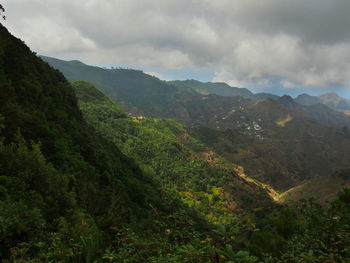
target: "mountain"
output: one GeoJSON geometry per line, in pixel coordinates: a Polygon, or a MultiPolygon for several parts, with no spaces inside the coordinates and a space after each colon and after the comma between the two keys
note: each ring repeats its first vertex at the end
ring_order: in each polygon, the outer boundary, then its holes
{"type": "Polygon", "coordinates": [[[74,61],[69,62],[47,57],[41,57],[52,66],[60,70],[69,81],[84,80],[94,84],[104,92],[127,112],[135,116],[142,115],[153,117],[162,117],[175,118],[176,116],[186,120],[186,110],[182,104],[184,101],[191,100],[192,97],[198,96],[195,91],[187,88],[179,88],[169,85],[164,81],[162,81],[155,77],[146,74],[139,70],[121,69],[105,69],[86,65],[80,62],[74,61]]]}
{"type": "MultiPolygon", "coordinates": [[[[112,251],[120,250],[119,242],[124,242],[131,235],[136,238],[134,231],[139,231],[138,240],[147,237],[148,242],[163,242],[165,227],[170,228],[176,233],[180,225],[191,220],[190,234],[200,225],[206,229],[208,224],[192,210],[160,185],[156,180],[141,170],[134,160],[126,156],[112,143],[99,135],[97,131],[86,123],[78,106],[74,90],[71,85],[60,72],[50,67],[33,53],[21,41],[10,34],[4,26],[0,25],[0,193],[0,256],[2,260],[29,262],[67,261],[72,262],[91,261],[105,257],[112,251]],[[179,213],[182,217],[176,218],[179,213]]],[[[116,261],[120,260],[118,254],[113,254],[116,261]]]]}
{"type": "Polygon", "coordinates": [[[295,102],[299,103],[299,104],[308,106],[316,104],[321,104],[321,100],[318,97],[309,95],[304,93],[299,95],[294,99],[295,101],[295,102]]]}
{"type": "Polygon", "coordinates": [[[83,81],[75,81],[73,85],[79,100],[79,105],[87,122],[97,129],[101,135],[114,142],[117,147],[126,155],[133,158],[147,171],[162,182],[165,187],[174,187],[184,200],[203,212],[210,221],[218,222],[226,217],[224,211],[228,214],[236,214],[256,208],[271,205],[271,201],[266,191],[258,185],[245,180],[237,174],[238,166],[228,162],[188,134],[184,126],[172,119],[157,119],[141,117],[129,117],[110,99],[92,85],[83,81]]]}
{"type": "MultiPolygon", "coordinates": [[[[224,83],[204,83],[194,80],[165,82],[137,70],[123,69],[105,69],[86,65],[81,62],[75,61],[69,62],[47,57],[41,57],[46,61],[56,68],[62,71],[68,79],[72,81],[79,80],[85,80],[94,84],[104,92],[127,112],[135,116],[146,116],[160,118],[173,118],[187,125],[215,123],[218,120],[213,120],[213,116],[219,116],[229,114],[232,108],[240,103],[244,106],[268,98],[280,101],[283,105],[283,97],[263,93],[253,94],[249,90],[231,87],[224,83]]],[[[334,111],[318,105],[304,106],[294,103],[290,100],[290,107],[312,117],[316,120],[331,126],[349,126],[350,118],[339,112],[334,111]]]]}
{"type": "Polygon", "coordinates": [[[254,104],[246,104],[242,106],[234,107],[224,115],[219,116],[211,122],[215,125],[197,126],[191,128],[190,134],[201,141],[228,160],[243,166],[248,175],[272,186],[276,189],[283,191],[299,184],[308,178],[328,175],[337,170],[349,166],[350,135],[347,127],[341,128],[329,127],[316,121],[299,111],[293,110],[274,100],[268,99],[254,104]]]}
{"type": "Polygon", "coordinates": [[[247,174],[279,190],[283,191],[300,183],[309,178],[328,175],[337,170],[350,166],[350,158],[349,154],[350,144],[348,127],[329,127],[349,124],[348,117],[323,107],[319,112],[316,106],[303,106],[296,103],[289,97],[282,97],[277,100],[269,98],[255,102],[240,96],[229,97],[212,94],[202,95],[188,87],[176,87],[139,71],[118,69],[108,70],[59,60],[44,58],[54,66],[58,68],[72,80],[82,79],[93,83],[104,92],[123,109],[134,116],[138,116],[158,118],[172,118],[190,128],[190,134],[230,161],[244,167],[247,174]]]}
{"type": "MultiPolygon", "coordinates": [[[[310,201],[284,208],[279,205],[255,207],[265,201],[267,189],[271,195],[276,195],[272,188],[247,176],[241,167],[228,162],[189,133],[185,127],[173,120],[152,118],[141,116],[130,117],[98,90],[82,81],[74,83],[75,90],[59,71],[52,69],[26,47],[22,41],[14,37],[0,24],[0,238],[0,259],[5,262],[231,262],[344,262],[350,259],[349,248],[350,231],[349,227],[350,189],[344,189],[326,210],[310,201]],[[235,204],[242,209],[243,215],[234,216],[235,204]],[[204,212],[206,219],[198,214],[198,210],[204,212]],[[128,154],[133,155],[136,160],[129,159],[128,154]]],[[[173,105],[181,105],[190,115],[180,117],[184,120],[194,122],[193,116],[202,116],[198,123],[213,119],[207,113],[222,112],[221,121],[237,117],[231,106],[237,103],[242,122],[259,116],[266,127],[266,136],[273,144],[278,140],[299,133],[308,132],[305,137],[321,139],[325,132],[335,132],[329,139],[340,152],[344,151],[335,140],[347,147],[343,137],[347,134],[346,127],[342,130],[325,126],[271,99],[253,103],[240,97],[200,96],[192,90],[175,88],[177,95],[187,94],[173,105]],[[197,103],[192,109],[191,102],[197,103]]],[[[218,132],[231,132],[241,139],[263,139],[256,136],[244,125],[244,129],[220,129],[209,122],[206,126],[192,126],[191,133],[195,128],[206,129],[208,133],[194,133],[208,137],[207,144],[226,137],[217,137],[218,132]]],[[[120,93],[141,109],[153,109],[151,113],[162,115],[161,109],[166,110],[165,114],[175,113],[156,100],[163,98],[155,94],[149,97],[157,102],[158,107],[152,108],[136,96],[125,91],[120,93]]],[[[131,73],[126,83],[132,84],[135,77],[148,80],[146,75],[131,73]]],[[[142,84],[135,83],[134,90],[142,91],[142,84]]],[[[147,83],[150,94],[155,80],[147,83]]],[[[159,85],[157,89],[171,89],[175,87],[159,85]]],[[[70,65],[82,67],[81,62],[73,61],[70,65]]],[[[253,128],[260,132],[260,119],[253,128]]],[[[222,147],[227,153],[229,143],[222,147]]],[[[238,147],[237,141],[227,140],[238,147]]],[[[221,119],[214,115],[213,121],[221,119]]]]}
{"type": "Polygon", "coordinates": [[[350,101],[343,99],[335,94],[326,94],[318,97],[314,97],[306,94],[299,95],[294,101],[290,96],[287,95],[280,97],[276,95],[265,93],[258,93],[254,94],[247,89],[243,88],[232,87],[225,83],[214,83],[210,82],[204,83],[194,80],[190,80],[180,81],[176,80],[167,82],[177,87],[190,88],[203,95],[215,94],[217,95],[229,97],[236,96],[240,96],[245,99],[249,99],[255,102],[269,98],[275,100],[292,109],[300,111],[309,116],[322,123],[324,123],[330,126],[350,126],[350,118],[343,113],[335,110],[339,109],[348,110],[347,103],[350,105],[350,101]],[[324,104],[324,106],[319,104],[324,104]]]}
{"type": "Polygon", "coordinates": [[[337,194],[345,187],[350,187],[350,169],[348,168],[336,172],[330,176],[322,177],[318,178],[314,178],[303,183],[297,186],[290,189],[279,196],[279,202],[284,203],[298,202],[300,199],[309,200],[311,197],[316,202],[326,207],[329,203],[337,198],[337,194]]]}
{"type": "Polygon", "coordinates": [[[350,110],[350,100],[342,98],[335,93],[328,93],[318,96],[311,96],[306,94],[302,94],[295,98],[295,101],[300,104],[305,105],[312,105],[320,103],[325,105],[332,109],[337,110],[350,110]]]}
{"type": "Polygon", "coordinates": [[[242,88],[232,87],[225,83],[221,82],[209,82],[205,83],[195,80],[188,80],[182,81],[176,80],[174,81],[168,81],[169,84],[179,87],[185,87],[193,89],[199,93],[203,95],[216,94],[216,95],[225,96],[240,96],[245,98],[249,98],[253,96],[253,93],[248,90],[249,89],[242,88]]]}
{"type": "Polygon", "coordinates": [[[350,110],[350,100],[345,99],[339,96],[335,93],[327,93],[319,96],[318,97],[322,103],[333,109],[340,110],[350,110]]]}
{"type": "Polygon", "coordinates": [[[246,88],[240,88],[229,86],[228,84],[221,82],[208,82],[204,83],[196,80],[188,80],[182,81],[176,80],[174,81],[168,81],[169,84],[179,87],[191,88],[203,95],[215,94],[216,95],[233,97],[231,96],[240,96],[246,99],[251,99],[249,100],[255,101],[262,100],[267,98],[276,99],[279,97],[273,94],[263,93],[258,93],[254,94],[246,88]]]}
{"type": "MultiPolygon", "coordinates": [[[[325,124],[329,126],[337,127],[342,126],[350,127],[350,118],[342,112],[332,109],[325,105],[320,103],[312,104],[312,103],[308,104],[306,100],[303,102],[309,105],[307,105],[298,103],[289,96],[285,95],[278,99],[277,101],[287,107],[296,111],[301,112],[306,115],[321,123],[325,124]]],[[[307,98],[311,96],[305,94],[300,98],[307,98]]]]}

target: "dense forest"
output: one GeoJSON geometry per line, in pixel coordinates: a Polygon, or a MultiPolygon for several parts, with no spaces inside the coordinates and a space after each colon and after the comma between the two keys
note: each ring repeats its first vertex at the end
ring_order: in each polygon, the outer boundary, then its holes
{"type": "MultiPolygon", "coordinates": [[[[350,190],[346,188],[340,191],[336,200],[323,207],[311,199],[284,205],[273,202],[263,183],[243,177],[239,166],[230,162],[202,141],[203,136],[192,136],[182,124],[170,119],[131,117],[101,92],[90,84],[82,81],[69,83],[59,71],[52,68],[38,57],[20,40],[11,35],[4,26],[0,25],[0,257],[3,262],[348,262],[350,258],[350,190]]],[[[336,175],[346,179],[350,177],[349,170],[342,170],[336,175]]]]}

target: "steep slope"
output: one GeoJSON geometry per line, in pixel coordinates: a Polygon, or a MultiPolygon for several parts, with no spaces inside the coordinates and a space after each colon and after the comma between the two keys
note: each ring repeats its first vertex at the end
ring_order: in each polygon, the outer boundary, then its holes
{"type": "Polygon", "coordinates": [[[146,74],[139,70],[121,69],[105,69],[86,65],[80,62],[74,61],[69,62],[47,57],[41,57],[52,66],[60,70],[69,81],[84,80],[94,84],[106,93],[110,98],[116,102],[126,111],[136,116],[143,115],[153,117],[166,117],[173,118],[177,117],[185,119],[187,118],[186,110],[182,104],[185,101],[191,100],[192,97],[198,96],[195,91],[187,88],[179,88],[169,85],[165,82],[146,74]]]}
{"type": "MultiPolygon", "coordinates": [[[[74,90],[61,73],[51,68],[27,48],[22,41],[13,36],[0,24],[0,223],[0,258],[26,262],[33,258],[33,262],[50,261],[89,262],[97,258],[101,258],[107,249],[115,248],[115,237],[120,230],[126,227],[133,230],[142,229],[141,233],[150,239],[164,235],[164,228],[160,228],[159,224],[176,229],[175,225],[182,221],[172,222],[167,217],[181,211],[184,220],[188,219],[188,210],[161,188],[159,184],[139,168],[134,161],[122,154],[116,146],[96,134],[95,130],[86,124],[78,107],[74,90]]],[[[196,220],[194,215],[191,220],[196,220]]]]}
{"type": "Polygon", "coordinates": [[[181,124],[169,119],[157,119],[138,117],[131,118],[124,114],[119,107],[90,84],[82,81],[73,82],[79,101],[79,105],[87,121],[93,126],[104,136],[115,143],[128,156],[132,156],[147,171],[162,182],[163,186],[173,188],[177,191],[185,202],[201,211],[213,222],[225,221],[234,214],[240,213],[262,206],[271,205],[271,201],[265,190],[253,183],[249,183],[236,174],[238,167],[227,162],[188,134],[181,124]]]}
{"type": "Polygon", "coordinates": [[[334,110],[325,105],[319,103],[307,105],[303,105],[295,102],[290,96],[285,95],[278,99],[277,101],[287,107],[296,111],[302,112],[304,114],[308,116],[321,123],[325,124],[329,126],[345,126],[350,127],[350,117],[341,112],[334,110]]]}

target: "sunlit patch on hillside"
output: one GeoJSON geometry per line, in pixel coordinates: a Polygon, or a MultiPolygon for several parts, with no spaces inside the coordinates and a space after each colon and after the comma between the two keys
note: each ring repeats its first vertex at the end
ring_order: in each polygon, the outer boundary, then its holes
{"type": "Polygon", "coordinates": [[[285,125],[293,119],[289,114],[288,114],[286,118],[278,120],[277,122],[276,120],[276,125],[280,127],[285,127],[285,125]]]}

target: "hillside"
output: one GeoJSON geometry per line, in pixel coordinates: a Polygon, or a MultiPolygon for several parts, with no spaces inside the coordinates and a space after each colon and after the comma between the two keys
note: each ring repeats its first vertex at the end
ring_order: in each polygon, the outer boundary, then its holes
{"type": "Polygon", "coordinates": [[[306,94],[302,94],[295,98],[295,101],[303,105],[310,105],[321,104],[325,105],[330,108],[336,110],[350,110],[350,100],[342,98],[335,93],[328,93],[318,96],[311,96],[306,94]]]}
{"type": "Polygon", "coordinates": [[[349,124],[349,118],[342,114],[321,106],[303,106],[296,103],[290,98],[282,97],[277,100],[267,99],[254,102],[239,96],[229,97],[212,94],[202,95],[187,87],[175,87],[139,71],[116,69],[110,70],[88,66],[81,63],[64,61],[48,58],[44,58],[54,66],[60,69],[69,79],[74,80],[81,78],[88,81],[90,80],[124,110],[134,116],[138,116],[162,118],[172,118],[191,128],[191,134],[228,160],[245,168],[247,174],[282,191],[294,186],[306,179],[321,176],[325,176],[350,165],[350,138],[348,128],[339,128],[331,126],[343,126],[349,124]]]}
{"type": "MultiPolygon", "coordinates": [[[[271,204],[265,189],[276,198],[277,194],[271,187],[246,176],[242,167],[230,163],[205,145],[228,137],[217,137],[218,132],[232,132],[242,139],[263,139],[249,133],[248,125],[236,130],[218,128],[216,121],[236,118],[232,106],[239,105],[239,115],[252,120],[260,114],[267,131],[266,137],[273,142],[302,128],[298,125],[293,129],[288,127],[295,122],[303,124],[311,132],[314,127],[327,132],[332,131],[327,127],[309,119],[270,99],[252,105],[250,101],[236,96],[234,100],[215,95],[201,96],[189,89],[175,89],[177,94],[192,94],[192,101],[178,100],[189,115],[182,115],[181,120],[194,124],[194,116],[202,117],[195,122],[206,126],[193,126],[190,132],[197,128],[204,129],[206,133],[197,132],[196,136],[206,136],[204,142],[190,134],[186,128],[174,120],[153,118],[136,115],[132,118],[92,85],[80,81],[73,84],[76,91],[60,72],[51,68],[27,48],[22,41],[14,37],[0,24],[0,243],[0,257],[3,262],[186,262],[190,263],[227,262],[349,262],[350,189],[345,189],[339,193],[338,198],[325,209],[311,202],[304,202],[288,207],[271,204]],[[208,113],[221,112],[223,116],[208,116],[208,113]],[[191,102],[198,102],[192,109],[191,102]]],[[[337,136],[329,137],[333,144],[336,137],[347,148],[342,136],[348,131],[332,129],[337,136]]],[[[144,77],[140,72],[132,72],[128,80],[132,82],[135,76],[144,77]]],[[[82,67],[82,63],[75,61],[71,65],[82,67]]],[[[167,109],[161,103],[155,109],[167,109]]],[[[133,103],[138,102],[137,96],[133,96],[133,103]]],[[[136,90],[143,90],[138,82],[136,90]]],[[[153,105],[144,105],[145,110],[153,105]]],[[[224,144],[225,153],[229,144],[224,144]]],[[[171,114],[170,109],[163,114],[171,114]]]]}
{"type": "Polygon", "coordinates": [[[249,89],[242,88],[232,87],[225,83],[221,82],[214,83],[210,82],[205,83],[195,80],[190,80],[180,81],[177,80],[173,81],[168,81],[169,84],[179,87],[185,87],[193,89],[199,93],[203,95],[216,94],[216,95],[225,96],[240,96],[244,98],[249,98],[253,97],[253,93],[248,90],[249,89]]]}
{"type": "MultiPolygon", "coordinates": [[[[259,93],[255,94],[246,89],[232,87],[224,83],[204,83],[194,80],[165,82],[137,70],[123,69],[107,69],[85,65],[81,62],[75,61],[65,61],[42,56],[42,58],[52,66],[62,71],[67,78],[72,81],[79,80],[84,80],[92,83],[104,92],[127,112],[135,116],[142,116],[161,118],[173,118],[187,125],[209,125],[222,128],[224,125],[214,125],[217,123],[222,123],[226,115],[231,115],[234,107],[238,114],[238,106],[244,108],[257,102],[269,98],[277,101],[293,110],[301,112],[315,120],[330,126],[350,126],[350,118],[341,112],[333,110],[331,108],[319,105],[303,105],[296,103],[291,99],[286,101],[285,97],[280,97],[270,94],[259,93]]],[[[244,114],[245,111],[239,111],[244,114]]]]}
{"type": "Polygon", "coordinates": [[[215,94],[216,95],[232,97],[233,96],[240,96],[243,98],[252,100],[254,102],[265,99],[269,98],[274,99],[280,98],[276,95],[265,93],[257,93],[255,94],[245,88],[232,87],[225,83],[221,82],[208,82],[204,83],[199,81],[193,80],[188,80],[182,81],[176,80],[174,81],[168,81],[169,84],[179,87],[189,88],[193,89],[199,93],[203,95],[215,94]]]}
{"type": "Polygon", "coordinates": [[[147,236],[148,242],[161,241],[164,234],[164,227],[172,228],[175,232],[181,222],[192,220],[192,232],[199,226],[207,227],[205,221],[162,188],[158,182],[142,171],[134,161],[123,154],[116,146],[97,134],[95,130],[85,122],[78,106],[74,90],[61,73],[50,67],[34,54],[18,39],[13,36],[0,24],[0,200],[0,258],[12,261],[33,262],[49,261],[90,262],[120,248],[117,242],[123,242],[123,236],[116,239],[122,232],[126,235],[138,230],[140,238],[147,236]],[[168,218],[172,215],[176,221],[168,218]]]}
{"type": "Polygon", "coordinates": [[[350,187],[350,169],[345,169],[336,172],[330,176],[319,178],[315,178],[307,181],[297,186],[292,188],[285,192],[280,195],[278,202],[283,203],[295,203],[303,199],[308,200],[311,198],[316,202],[326,207],[329,203],[337,198],[337,194],[345,187],[350,187]]]}
{"type": "Polygon", "coordinates": [[[164,187],[175,188],[185,202],[201,211],[213,222],[224,221],[230,215],[245,212],[254,208],[271,205],[270,198],[264,190],[256,185],[247,182],[236,174],[237,166],[229,163],[189,135],[181,124],[171,119],[158,119],[139,117],[129,117],[113,102],[90,84],[82,81],[73,82],[79,101],[79,105],[88,123],[97,129],[101,135],[112,141],[128,156],[133,158],[149,173],[161,181],[164,187]]]}
{"type": "Polygon", "coordinates": [[[210,82],[204,83],[194,80],[186,80],[184,81],[169,81],[168,83],[178,87],[187,88],[192,89],[203,95],[208,95],[213,94],[226,97],[230,97],[239,96],[245,99],[251,100],[252,102],[256,102],[270,98],[293,110],[298,111],[320,122],[330,126],[350,126],[350,118],[341,112],[339,112],[337,108],[346,110],[345,104],[346,100],[334,94],[327,94],[316,97],[310,96],[306,94],[303,94],[299,96],[294,100],[290,97],[286,95],[281,97],[272,94],[264,93],[258,93],[254,94],[247,89],[243,88],[232,87],[225,83],[216,83],[210,82]]]}
{"type": "Polygon", "coordinates": [[[43,56],[42,58],[46,61],[53,67],[59,69],[69,81],[84,80],[94,84],[104,92],[127,112],[135,116],[143,115],[150,117],[158,117],[177,118],[187,119],[187,114],[186,110],[182,104],[185,101],[191,100],[193,96],[198,96],[195,91],[185,88],[179,88],[169,85],[164,81],[162,81],[155,77],[146,74],[139,70],[121,69],[105,69],[86,65],[80,62],[74,61],[68,62],[43,56]]]}
{"type": "Polygon", "coordinates": [[[269,99],[239,108],[233,108],[234,112],[224,119],[217,118],[217,125],[226,129],[218,129],[214,125],[208,127],[198,126],[190,128],[190,134],[196,138],[206,143],[206,145],[230,161],[237,163],[245,168],[246,173],[250,176],[270,185],[281,191],[297,185],[306,179],[321,176],[325,176],[345,167],[349,166],[349,159],[350,140],[348,128],[331,128],[313,120],[301,113],[290,109],[275,101],[269,99]]]}
{"type": "MultiPolygon", "coordinates": [[[[285,95],[278,99],[277,101],[287,107],[296,111],[303,113],[305,115],[310,117],[319,122],[332,127],[339,127],[343,126],[350,127],[350,119],[347,115],[340,111],[331,108],[323,104],[319,103],[307,105],[299,104],[296,99],[294,100],[290,97],[285,95]]],[[[309,95],[304,95],[307,96],[309,95]]]]}

